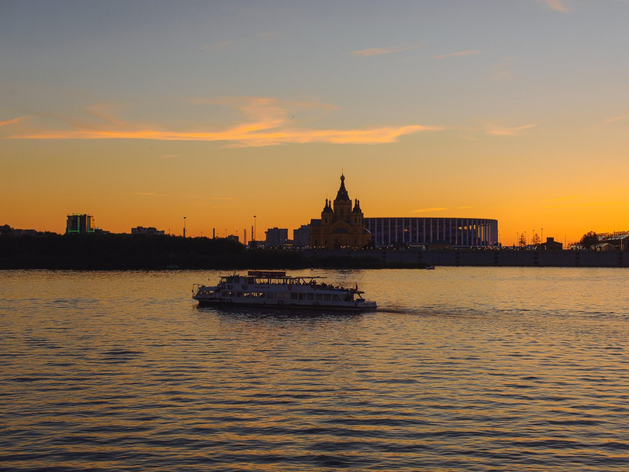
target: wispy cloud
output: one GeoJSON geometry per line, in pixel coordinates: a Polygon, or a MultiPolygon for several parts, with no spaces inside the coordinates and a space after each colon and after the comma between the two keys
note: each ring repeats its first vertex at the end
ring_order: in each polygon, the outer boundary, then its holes
{"type": "Polygon", "coordinates": [[[155,197],[163,197],[170,196],[167,194],[163,194],[151,192],[135,192],[134,195],[142,196],[155,197]]]}
{"type": "Polygon", "coordinates": [[[476,50],[462,50],[464,51],[459,51],[451,53],[444,54],[433,56],[433,59],[442,59],[454,57],[459,57],[482,54],[481,53],[483,52],[476,50]]]}
{"type": "Polygon", "coordinates": [[[578,208],[589,207],[606,206],[625,205],[625,202],[586,202],[584,203],[560,204],[543,206],[543,208],[578,208]]]}
{"type": "Polygon", "coordinates": [[[540,3],[544,4],[550,8],[555,11],[566,13],[569,11],[565,0],[537,0],[539,4],[540,3]]]}
{"type": "Polygon", "coordinates": [[[435,212],[444,211],[448,209],[446,208],[434,207],[436,208],[428,208],[413,210],[414,213],[431,212],[435,212]]]}
{"type": "Polygon", "coordinates": [[[211,44],[205,45],[201,47],[201,51],[208,52],[225,48],[234,44],[234,40],[222,40],[224,41],[219,41],[211,44]]]}
{"type": "Polygon", "coordinates": [[[539,205],[535,205],[535,207],[544,208],[577,208],[603,206],[624,205],[627,203],[626,202],[600,201],[592,201],[592,199],[586,196],[578,195],[568,195],[559,197],[541,200],[539,205]]]}
{"type": "Polygon", "coordinates": [[[365,49],[349,52],[350,55],[365,57],[379,55],[389,54],[412,50],[422,47],[421,45],[398,45],[396,46],[375,48],[365,49]]]}
{"type": "Polygon", "coordinates": [[[15,124],[20,122],[26,119],[27,117],[25,116],[21,116],[23,117],[18,117],[11,119],[3,121],[0,121],[0,127],[7,125],[15,124]]]}
{"type": "MultiPolygon", "coordinates": [[[[310,105],[306,102],[282,102],[274,98],[260,97],[228,97],[217,100],[209,101],[198,101],[198,103],[211,103],[237,109],[244,118],[232,126],[222,129],[172,130],[156,125],[126,122],[117,118],[103,117],[96,125],[91,119],[88,123],[80,124],[77,119],[63,121],[55,130],[47,126],[32,126],[27,129],[21,126],[12,132],[4,132],[0,137],[7,139],[140,139],[174,141],[222,141],[233,147],[247,146],[254,147],[287,144],[320,143],[351,144],[379,144],[396,142],[399,137],[424,131],[441,131],[443,126],[427,126],[416,124],[410,124],[398,126],[380,126],[365,128],[335,129],[321,129],[299,126],[299,122],[289,110],[330,110],[334,107],[316,102],[310,105]]],[[[11,131],[11,126],[4,128],[11,131]]]]}
{"type": "Polygon", "coordinates": [[[258,38],[265,39],[275,39],[280,37],[280,33],[276,31],[270,30],[272,31],[264,31],[257,34],[258,38]]]}
{"type": "Polygon", "coordinates": [[[509,80],[514,79],[514,75],[511,70],[511,66],[513,65],[513,57],[503,57],[500,61],[494,68],[489,78],[496,81],[509,80]]]}
{"type": "Polygon", "coordinates": [[[532,123],[522,126],[509,128],[503,127],[490,126],[488,130],[487,129],[487,134],[495,136],[506,136],[510,137],[519,136],[520,132],[524,130],[533,128],[537,126],[537,123],[532,123]]]}
{"type": "Polygon", "coordinates": [[[573,200],[581,198],[581,196],[575,195],[569,195],[571,196],[566,196],[545,200],[547,202],[560,202],[573,200]]]}
{"type": "Polygon", "coordinates": [[[603,121],[603,125],[607,125],[615,123],[629,119],[629,115],[622,115],[624,116],[620,116],[612,117],[603,121]]]}

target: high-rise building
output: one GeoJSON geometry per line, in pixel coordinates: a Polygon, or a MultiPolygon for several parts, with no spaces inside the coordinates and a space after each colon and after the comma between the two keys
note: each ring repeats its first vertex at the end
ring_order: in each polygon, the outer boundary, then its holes
{"type": "Polygon", "coordinates": [[[293,245],[296,247],[306,247],[309,245],[310,233],[310,225],[303,225],[299,228],[293,230],[293,245]]]}
{"type": "Polygon", "coordinates": [[[269,248],[272,247],[281,247],[285,244],[288,239],[288,229],[284,228],[279,228],[275,227],[273,228],[269,228],[266,232],[266,236],[265,247],[269,248]]]}
{"type": "Polygon", "coordinates": [[[67,216],[66,234],[83,234],[94,233],[95,231],[93,219],[92,215],[82,214],[72,214],[67,216]]]}

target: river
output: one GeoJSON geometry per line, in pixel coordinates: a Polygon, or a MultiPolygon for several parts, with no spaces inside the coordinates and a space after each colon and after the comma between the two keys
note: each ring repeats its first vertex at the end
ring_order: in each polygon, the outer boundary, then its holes
{"type": "Polygon", "coordinates": [[[231,471],[395,470],[474,471],[626,471],[629,467],[629,272],[622,269],[485,268],[439,267],[435,270],[295,271],[291,274],[322,275],[334,284],[356,284],[380,305],[378,312],[357,314],[199,308],[190,297],[193,283],[216,281],[216,271],[132,272],[0,271],[0,469],[10,471],[214,470],[231,471]]]}

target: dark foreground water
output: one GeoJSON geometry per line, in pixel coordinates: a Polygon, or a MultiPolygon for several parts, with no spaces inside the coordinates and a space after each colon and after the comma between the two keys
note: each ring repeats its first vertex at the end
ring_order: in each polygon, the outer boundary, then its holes
{"type": "Polygon", "coordinates": [[[199,309],[189,296],[192,283],[216,278],[215,272],[0,272],[0,469],[26,471],[199,470],[244,471],[383,470],[500,471],[629,471],[629,271],[618,269],[440,268],[434,271],[315,271],[335,282],[358,283],[383,310],[361,315],[307,312],[199,309]]]}

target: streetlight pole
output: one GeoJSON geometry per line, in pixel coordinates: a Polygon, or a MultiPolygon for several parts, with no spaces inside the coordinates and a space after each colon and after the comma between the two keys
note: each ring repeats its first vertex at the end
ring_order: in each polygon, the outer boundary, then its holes
{"type": "Polygon", "coordinates": [[[185,239],[186,235],[186,216],[183,217],[184,222],[183,229],[183,236],[185,239]]]}
{"type": "Polygon", "coordinates": [[[253,237],[252,239],[255,243],[256,239],[256,215],[253,216],[254,220],[254,226],[253,237]]]}

